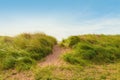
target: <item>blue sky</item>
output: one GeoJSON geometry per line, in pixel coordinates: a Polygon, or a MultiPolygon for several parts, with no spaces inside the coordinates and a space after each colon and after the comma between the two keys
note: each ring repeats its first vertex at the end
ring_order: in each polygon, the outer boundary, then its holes
{"type": "Polygon", "coordinates": [[[24,32],[43,32],[50,35],[54,36],[58,39],[60,40],[63,38],[65,38],[71,35],[88,34],[120,34],[120,0],[0,0],[0,35],[15,35],[24,32]]]}

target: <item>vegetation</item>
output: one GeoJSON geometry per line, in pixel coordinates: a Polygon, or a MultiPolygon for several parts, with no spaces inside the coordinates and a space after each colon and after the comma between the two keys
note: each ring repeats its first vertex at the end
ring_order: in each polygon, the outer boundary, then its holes
{"type": "Polygon", "coordinates": [[[100,64],[107,63],[114,63],[116,61],[120,60],[120,35],[84,35],[80,36],[74,36],[70,37],[67,39],[62,41],[61,46],[68,47],[72,49],[72,51],[63,55],[64,60],[72,64],[84,65],[90,63],[100,64]]]}
{"type": "Polygon", "coordinates": [[[38,33],[32,34],[24,33],[22,34],[21,34],[17,36],[13,37],[3,36],[0,37],[0,69],[12,69],[14,68],[18,70],[27,70],[31,68],[36,62],[38,60],[40,60],[52,52],[52,49],[53,47],[56,43],[56,39],[50,36],[48,36],[42,33],[38,33]]]}
{"type": "Polygon", "coordinates": [[[84,66],[74,65],[66,64],[68,65],[54,66],[52,65],[48,66],[42,67],[38,66],[33,68],[35,69],[30,70],[30,73],[29,71],[25,72],[22,71],[22,72],[17,73],[13,71],[11,71],[11,70],[4,73],[4,71],[1,75],[0,73],[0,80],[22,80],[20,79],[25,80],[23,79],[27,80],[31,79],[29,80],[67,80],[65,79],[70,80],[119,80],[120,78],[120,62],[116,63],[113,63],[101,65],[92,64],[94,65],[84,66]]]}
{"type": "Polygon", "coordinates": [[[67,52],[61,55],[60,61],[61,63],[57,65],[44,65],[46,66],[36,65],[37,64],[41,64],[36,62],[41,60],[45,57],[52,52],[53,46],[57,43],[56,39],[50,36],[46,35],[42,33],[37,33],[33,34],[23,33],[25,34],[21,34],[14,37],[2,36],[0,38],[0,80],[50,80],[119,80],[120,78],[120,35],[89,35],[70,36],[68,39],[65,39],[60,43],[61,47],[65,47],[62,49],[67,52]]]}
{"type": "Polygon", "coordinates": [[[69,65],[63,65],[59,67],[55,66],[45,66],[47,67],[37,69],[35,73],[35,80],[67,80],[65,79],[70,80],[119,80],[120,76],[120,71],[119,73],[120,68],[118,67],[120,67],[120,63],[109,63],[111,64],[99,65],[93,65],[85,66],[73,65],[67,64],[69,65]]]}

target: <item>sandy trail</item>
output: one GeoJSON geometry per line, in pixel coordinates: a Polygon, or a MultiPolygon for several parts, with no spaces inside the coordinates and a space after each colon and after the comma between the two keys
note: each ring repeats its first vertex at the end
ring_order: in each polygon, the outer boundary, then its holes
{"type": "Polygon", "coordinates": [[[60,55],[66,51],[65,49],[60,47],[61,46],[55,45],[53,48],[53,52],[52,50],[53,53],[49,55],[44,59],[46,60],[42,62],[38,65],[42,66],[53,65],[57,65],[58,66],[61,62],[62,64],[62,60],[60,59],[60,55]]]}
{"type": "MultiPolygon", "coordinates": [[[[70,49],[65,49],[60,47],[59,45],[55,45],[53,48],[52,54],[48,55],[43,62],[39,62],[38,65],[38,66],[42,67],[52,65],[58,66],[66,64],[60,59],[61,54],[62,54],[70,49]]],[[[12,73],[12,76],[10,76],[6,77],[10,79],[8,80],[12,79],[13,80],[34,80],[34,78],[32,72],[24,73],[20,73],[14,72],[13,71],[14,75],[12,73]],[[27,75],[26,76],[26,74],[27,74],[27,75]],[[31,76],[31,77],[30,78],[30,76],[31,76]]],[[[5,80],[6,80],[6,79],[5,78],[5,80]]]]}

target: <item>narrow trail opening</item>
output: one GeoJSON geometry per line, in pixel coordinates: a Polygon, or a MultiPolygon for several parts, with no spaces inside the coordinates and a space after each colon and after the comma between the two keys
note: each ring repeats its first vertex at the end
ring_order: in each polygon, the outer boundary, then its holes
{"type": "Polygon", "coordinates": [[[42,66],[53,65],[57,65],[58,66],[62,61],[60,59],[60,55],[66,51],[66,49],[62,48],[58,45],[55,45],[53,48],[52,54],[48,55],[45,59],[46,60],[42,62],[38,65],[42,66]]]}

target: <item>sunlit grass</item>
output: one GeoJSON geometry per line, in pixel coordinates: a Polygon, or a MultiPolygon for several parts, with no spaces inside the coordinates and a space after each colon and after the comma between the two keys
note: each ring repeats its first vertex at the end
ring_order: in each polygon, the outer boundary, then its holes
{"type": "Polygon", "coordinates": [[[53,47],[56,43],[57,42],[55,38],[52,37],[42,33],[38,33],[32,34],[28,33],[24,33],[19,35],[18,35],[14,37],[2,36],[0,38],[0,68],[1,70],[16,69],[20,71],[21,70],[29,70],[34,64],[35,66],[36,61],[39,60],[40,60],[52,52],[52,49],[53,47]]]}

